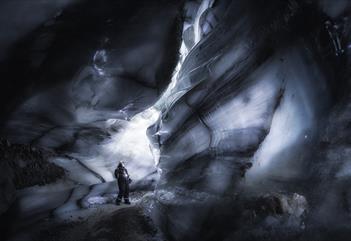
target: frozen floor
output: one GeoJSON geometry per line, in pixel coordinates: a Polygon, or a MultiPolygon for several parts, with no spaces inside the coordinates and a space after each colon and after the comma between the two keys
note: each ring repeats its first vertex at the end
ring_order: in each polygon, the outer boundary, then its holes
{"type": "Polygon", "coordinates": [[[46,240],[79,240],[97,225],[105,219],[114,217],[119,211],[125,212],[125,209],[131,210],[131,214],[136,211],[138,218],[144,219],[142,209],[139,204],[142,197],[151,191],[135,191],[130,194],[131,205],[123,204],[119,206],[115,205],[115,200],[117,196],[117,190],[116,182],[110,182],[87,186],[81,185],[71,188],[67,188],[68,184],[64,183],[49,185],[41,187],[33,187],[23,190],[18,193],[18,199],[10,216],[11,220],[8,224],[9,241],[38,240],[38,236],[46,240]]]}

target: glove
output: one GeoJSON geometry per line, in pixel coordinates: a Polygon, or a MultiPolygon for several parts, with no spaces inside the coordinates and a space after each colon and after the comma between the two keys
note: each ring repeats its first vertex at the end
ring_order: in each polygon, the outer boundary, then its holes
{"type": "Polygon", "coordinates": [[[128,178],[128,182],[129,184],[133,181],[132,180],[131,178],[128,178]]]}

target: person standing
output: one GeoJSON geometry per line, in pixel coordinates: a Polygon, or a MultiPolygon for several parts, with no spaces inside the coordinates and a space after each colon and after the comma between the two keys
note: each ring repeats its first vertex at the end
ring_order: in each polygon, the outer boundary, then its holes
{"type": "Polygon", "coordinates": [[[131,181],[128,172],[123,163],[124,162],[119,162],[119,163],[116,169],[115,170],[115,176],[117,180],[119,191],[118,196],[116,200],[116,205],[120,205],[123,197],[124,199],[125,204],[131,204],[129,200],[129,185],[131,181]]]}

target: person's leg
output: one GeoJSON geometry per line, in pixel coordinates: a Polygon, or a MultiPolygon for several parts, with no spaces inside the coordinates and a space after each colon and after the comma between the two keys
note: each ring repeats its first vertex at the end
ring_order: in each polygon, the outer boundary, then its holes
{"type": "Polygon", "coordinates": [[[128,179],[125,184],[125,185],[124,200],[126,204],[130,204],[129,197],[129,186],[128,179]]]}
{"type": "Polygon", "coordinates": [[[123,195],[124,197],[124,184],[122,180],[120,178],[118,181],[118,186],[119,190],[118,195],[116,200],[116,204],[119,205],[120,205],[120,204],[122,200],[123,195]]]}

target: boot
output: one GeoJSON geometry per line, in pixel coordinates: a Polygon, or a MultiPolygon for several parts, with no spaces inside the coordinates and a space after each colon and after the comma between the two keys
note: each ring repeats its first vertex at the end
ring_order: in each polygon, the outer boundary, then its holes
{"type": "Polygon", "coordinates": [[[120,205],[121,204],[121,200],[120,199],[116,199],[116,205],[120,205]]]}
{"type": "Polygon", "coordinates": [[[130,205],[131,204],[129,200],[130,199],[125,199],[125,204],[130,205]]]}

